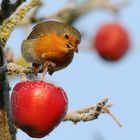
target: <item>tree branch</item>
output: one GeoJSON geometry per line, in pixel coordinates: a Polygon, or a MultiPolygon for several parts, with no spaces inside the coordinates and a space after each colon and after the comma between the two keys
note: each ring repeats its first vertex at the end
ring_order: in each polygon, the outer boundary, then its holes
{"type": "MultiPolygon", "coordinates": [[[[9,100],[9,85],[6,75],[6,74],[3,70],[3,73],[0,73],[0,139],[3,140],[16,140],[15,131],[16,133],[16,131],[12,123],[11,117],[10,117],[9,100]]],[[[5,64],[5,60],[1,41],[0,42],[0,68],[5,64]]]]}
{"type": "Polygon", "coordinates": [[[10,35],[16,25],[20,23],[23,18],[25,17],[26,13],[28,13],[32,8],[37,6],[40,2],[40,0],[31,0],[30,3],[29,3],[20,9],[16,11],[16,13],[12,15],[9,19],[4,20],[4,22],[3,22],[1,27],[0,28],[0,39],[2,43],[3,48],[4,47],[6,42],[10,35]]]}
{"type": "Polygon", "coordinates": [[[67,113],[63,121],[71,121],[76,124],[77,123],[82,121],[85,122],[94,120],[98,118],[101,113],[108,113],[119,126],[122,127],[121,123],[118,120],[109,110],[109,107],[113,106],[109,104],[107,104],[108,102],[108,98],[105,98],[103,99],[99,102],[96,105],[85,108],[79,109],[73,112],[69,113],[67,113]]]}
{"type": "Polygon", "coordinates": [[[9,2],[11,1],[9,0],[2,0],[0,14],[0,26],[4,20],[11,16],[20,5],[24,2],[26,1],[24,0],[18,0],[14,3],[13,4],[9,2]]]}
{"type": "Polygon", "coordinates": [[[78,110],[67,114],[66,115],[64,119],[64,121],[71,121],[75,123],[82,121],[87,122],[85,121],[90,121],[98,118],[98,117],[102,111],[104,107],[108,101],[108,98],[104,98],[101,102],[97,103],[98,104],[92,107],[81,109],[78,110]]]}

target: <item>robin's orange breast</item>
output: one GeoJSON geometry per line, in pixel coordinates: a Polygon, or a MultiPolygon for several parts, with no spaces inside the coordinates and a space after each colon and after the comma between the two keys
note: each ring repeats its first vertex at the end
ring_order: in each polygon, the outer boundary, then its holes
{"type": "Polygon", "coordinates": [[[59,35],[55,33],[50,33],[46,35],[43,35],[37,39],[35,43],[33,44],[35,44],[34,51],[35,52],[37,57],[43,61],[45,62],[46,61],[53,61],[56,65],[56,69],[58,69],[58,70],[64,67],[65,67],[72,61],[74,53],[73,51],[69,51],[65,48],[66,44],[67,43],[62,35],[59,35]]]}

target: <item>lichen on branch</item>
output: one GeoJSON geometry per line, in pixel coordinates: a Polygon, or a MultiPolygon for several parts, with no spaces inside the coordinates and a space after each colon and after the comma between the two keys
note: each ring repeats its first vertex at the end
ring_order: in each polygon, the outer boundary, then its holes
{"type": "Polygon", "coordinates": [[[13,3],[12,4],[10,0],[2,0],[1,4],[0,17],[0,25],[1,25],[3,21],[12,15],[15,11],[22,3],[26,1],[27,0],[17,0],[13,3]]]}
{"type": "Polygon", "coordinates": [[[27,4],[25,5],[14,13],[11,17],[5,20],[4,21],[0,27],[0,40],[3,46],[4,47],[6,43],[6,42],[10,35],[16,25],[18,25],[25,16],[33,7],[37,6],[40,2],[40,0],[32,0],[27,4]]]}

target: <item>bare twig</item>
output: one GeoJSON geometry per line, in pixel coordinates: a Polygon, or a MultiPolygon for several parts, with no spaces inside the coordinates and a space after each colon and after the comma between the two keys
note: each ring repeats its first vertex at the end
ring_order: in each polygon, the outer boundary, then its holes
{"type": "Polygon", "coordinates": [[[83,122],[88,121],[90,121],[98,118],[98,117],[102,111],[103,107],[105,106],[108,101],[108,98],[104,98],[101,102],[97,103],[97,105],[91,108],[91,106],[88,110],[88,108],[78,110],[71,113],[66,114],[65,119],[64,117],[64,121],[72,121],[72,122],[76,123],[80,121],[85,121],[83,122]]]}
{"type": "Polygon", "coordinates": [[[117,119],[111,111],[110,113],[110,109],[109,111],[108,107],[105,107],[103,111],[104,113],[108,113],[117,124],[121,127],[122,127],[122,125],[118,119],[118,117],[117,119]]]}
{"type": "Polygon", "coordinates": [[[79,122],[84,121],[84,122],[93,120],[98,118],[98,116],[102,113],[108,113],[110,116],[111,114],[111,116],[120,127],[122,127],[121,123],[116,118],[109,110],[109,107],[111,107],[110,103],[109,105],[107,105],[108,99],[109,98],[104,98],[104,99],[95,105],[90,107],[85,108],[76,110],[76,111],[69,113],[67,113],[63,121],[71,121],[75,123],[79,122]]]}
{"type": "Polygon", "coordinates": [[[51,19],[59,20],[60,21],[71,24],[74,22],[81,16],[92,10],[98,9],[101,8],[99,9],[104,9],[109,10],[113,12],[116,12],[120,10],[125,6],[127,5],[127,0],[123,0],[119,3],[111,3],[110,1],[106,0],[88,0],[86,1],[80,5],[76,5],[75,3],[67,3],[69,4],[65,6],[57,12],[51,15],[50,15],[43,17],[36,17],[38,16],[34,14],[29,17],[30,18],[25,18],[21,24],[19,25],[22,26],[37,22],[40,22],[44,20],[51,19]]]}

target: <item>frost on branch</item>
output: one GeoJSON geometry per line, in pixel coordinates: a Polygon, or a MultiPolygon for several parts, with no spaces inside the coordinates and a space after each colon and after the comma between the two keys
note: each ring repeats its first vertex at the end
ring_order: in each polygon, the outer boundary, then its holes
{"type": "Polygon", "coordinates": [[[85,108],[79,109],[73,112],[69,113],[67,113],[63,121],[71,121],[76,124],[77,123],[82,121],[85,122],[94,120],[98,118],[101,113],[106,113],[110,115],[117,124],[121,127],[122,127],[122,125],[116,117],[111,113],[109,109],[112,105],[110,102],[108,105],[108,101],[109,99],[107,98],[105,98],[103,99],[95,105],[85,108]]]}

